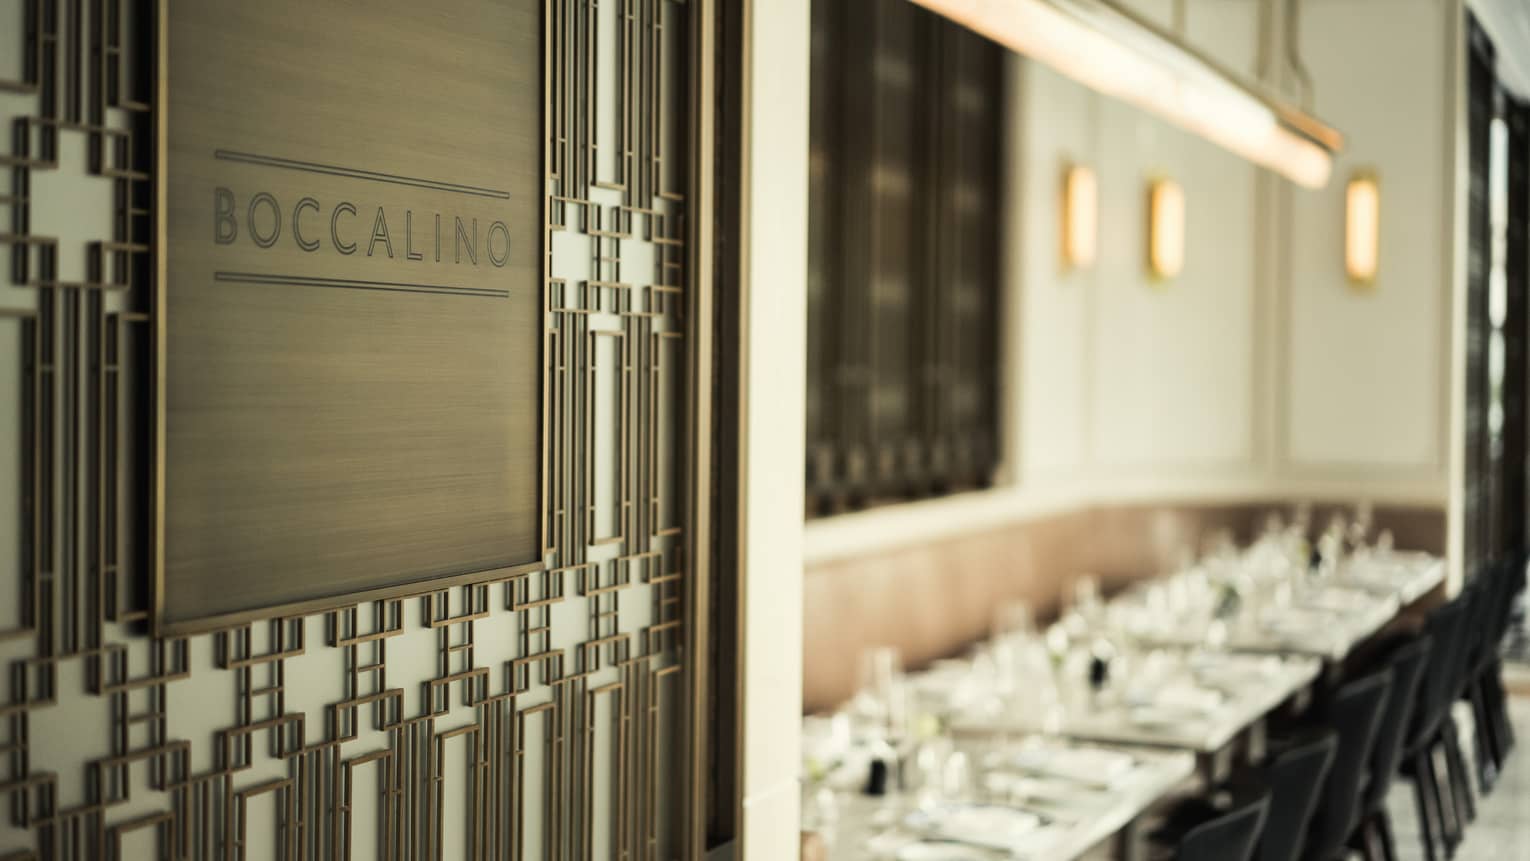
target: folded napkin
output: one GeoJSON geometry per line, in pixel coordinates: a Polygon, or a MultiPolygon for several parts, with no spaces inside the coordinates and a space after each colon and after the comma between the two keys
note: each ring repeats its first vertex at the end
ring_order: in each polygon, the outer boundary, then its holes
{"type": "Polygon", "coordinates": [[[1083,784],[1107,787],[1111,786],[1131,771],[1136,763],[1133,757],[1126,753],[1095,748],[1053,747],[1034,747],[1017,752],[1012,759],[1016,765],[1025,770],[1083,784]]]}
{"type": "Polygon", "coordinates": [[[1365,609],[1375,604],[1375,596],[1361,590],[1330,586],[1302,596],[1300,600],[1301,606],[1322,611],[1341,612],[1365,609]]]}
{"type": "MultiPolygon", "coordinates": [[[[909,816],[908,825],[938,840],[956,841],[971,847],[979,847],[1017,854],[1036,851],[1044,823],[1042,818],[1026,811],[998,805],[952,803],[939,806],[931,810],[917,811],[909,816]]],[[[932,858],[963,858],[961,854],[916,854],[905,857],[932,858]]],[[[926,842],[926,846],[939,845],[926,842]]]]}
{"type": "Polygon", "coordinates": [[[1160,689],[1153,698],[1152,703],[1161,708],[1179,709],[1204,713],[1208,713],[1223,705],[1224,696],[1218,691],[1187,683],[1175,683],[1160,689]]]}
{"type": "Polygon", "coordinates": [[[1334,623],[1334,614],[1328,611],[1311,608],[1290,607],[1264,616],[1260,621],[1260,627],[1264,630],[1286,635],[1299,636],[1320,635],[1331,628],[1334,623]]]}
{"type": "Polygon", "coordinates": [[[1194,668],[1195,679],[1201,684],[1210,688],[1226,691],[1239,691],[1262,684],[1278,675],[1282,668],[1282,664],[1278,658],[1271,657],[1266,659],[1227,661],[1215,663],[1205,663],[1194,668]]]}
{"type": "Polygon", "coordinates": [[[1128,703],[1135,706],[1202,714],[1209,713],[1222,705],[1225,698],[1220,691],[1182,680],[1157,687],[1149,688],[1139,687],[1127,694],[1128,703]]]}

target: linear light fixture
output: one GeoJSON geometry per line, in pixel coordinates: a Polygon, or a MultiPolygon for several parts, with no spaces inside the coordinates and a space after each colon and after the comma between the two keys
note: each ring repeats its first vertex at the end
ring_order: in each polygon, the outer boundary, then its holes
{"type": "Polygon", "coordinates": [[[1177,182],[1167,179],[1159,179],[1150,184],[1149,201],[1149,270],[1156,280],[1164,281],[1175,278],[1182,272],[1185,258],[1185,201],[1183,191],[1177,182]]]}
{"type": "Polygon", "coordinates": [[[1142,108],[1310,189],[1324,188],[1330,179],[1333,154],[1342,148],[1344,138],[1336,130],[1233,73],[1142,16],[1110,0],[912,0],[921,5],[1089,87],[1142,108]]]}
{"type": "Polygon", "coordinates": [[[1070,270],[1087,269],[1095,262],[1098,225],[1098,199],[1096,178],[1093,170],[1083,165],[1072,165],[1066,170],[1064,181],[1063,234],[1063,249],[1064,267],[1070,270]]]}

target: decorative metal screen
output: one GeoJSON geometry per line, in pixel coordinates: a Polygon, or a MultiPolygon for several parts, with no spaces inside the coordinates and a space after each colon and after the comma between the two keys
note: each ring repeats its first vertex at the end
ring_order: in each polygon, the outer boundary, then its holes
{"type": "Polygon", "coordinates": [[[818,515],[888,502],[929,497],[989,484],[998,461],[999,151],[1003,130],[1002,49],[904,0],[842,0],[814,4],[812,43],[807,441],[807,497],[809,514],[818,515]]]}
{"type": "Polygon", "coordinates": [[[0,3],[0,165],[0,256],[0,656],[8,681],[0,696],[0,859],[299,858],[326,859],[675,858],[683,812],[685,556],[684,453],[686,252],[688,23],[698,4],[676,0],[545,0],[541,22],[544,189],[541,350],[542,570],[449,588],[433,587],[316,614],[266,618],[199,636],[158,638],[148,635],[152,378],[157,201],[158,17],[178,6],[128,0],[22,0],[0,3]]]}

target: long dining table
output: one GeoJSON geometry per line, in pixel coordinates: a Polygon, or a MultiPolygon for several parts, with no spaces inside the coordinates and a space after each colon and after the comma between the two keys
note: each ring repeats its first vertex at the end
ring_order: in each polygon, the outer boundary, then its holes
{"type": "MultiPolygon", "coordinates": [[[[1440,585],[1446,576],[1444,561],[1426,554],[1405,553],[1355,560],[1338,575],[1310,589],[1286,606],[1267,609],[1228,627],[1224,647],[1232,651],[1311,656],[1333,665],[1341,662],[1378,633],[1405,609],[1440,585]]],[[[1171,618],[1160,627],[1143,633],[1144,638],[1159,645],[1187,647],[1200,645],[1205,634],[1197,627],[1178,624],[1171,618]]],[[[1148,588],[1132,588],[1115,600],[1122,604],[1142,604],[1148,600],[1148,588]]]]}
{"type": "MultiPolygon", "coordinates": [[[[1025,690],[1009,701],[985,689],[996,681],[991,654],[941,662],[905,680],[918,699],[939,704],[943,729],[974,775],[962,801],[905,791],[873,797],[841,788],[830,859],[1077,859],[1114,845],[1114,858],[1140,858],[1142,824],[1169,800],[1224,776],[1240,760],[1257,761],[1263,754],[1265,724],[1282,707],[1302,708],[1316,686],[1331,680],[1337,667],[1445,579],[1444,561],[1421,553],[1386,553],[1354,559],[1328,577],[1275,606],[1250,606],[1209,644],[1205,628],[1173,619],[1151,630],[1135,631],[1141,651],[1117,660],[1119,678],[1108,684],[1073,672],[1073,684],[1053,693],[1050,707],[1036,708],[1036,691],[1025,690]]],[[[1130,589],[1110,602],[1139,618],[1162,609],[1130,606],[1149,600],[1146,588],[1130,589]]]]}

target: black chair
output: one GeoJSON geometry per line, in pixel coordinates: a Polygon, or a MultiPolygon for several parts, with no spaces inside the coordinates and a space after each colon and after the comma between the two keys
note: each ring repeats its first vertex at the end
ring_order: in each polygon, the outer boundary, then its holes
{"type": "Polygon", "coordinates": [[[1431,650],[1432,641],[1426,634],[1399,637],[1385,646],[1380,657],[1381,665],[1390,668],[1392,679],[1388,702],[1378,725],[1367,769],[1368,774],[1360,805],[1359,821],[1350,838],[1348,845],[1363,852],[1368,861],[1395,861],[1397,849],[1385,801],[1397,773],[1409,724],[1431,650]]]}
{"type": "Polygon", "coordinates": [[[1513,726],[1508,714],[1508,698],[1503,685],[1500,647],[1508,638],[1515,614],[1515,608],[1526,588],[1528,558],[1522,557],[1513,560],[1504,572],[1503,592],[1499,605],[1500,616],[1496,620],[1497,629],[1492,652],[1487,657],[1488,664],[1479,671],[1479,678],[1485,689],[1489,719],[1492,730],[1497,771],[1501,773],[1508,754],[1512,751],[1515,741],[1513,726]]]}
{"type": "Polygon", "coordinates": [[[1497,776],[1501,773],[1514,742],[1512,726],[1507,713],[1507,698],[1503,687],[1500,649],[1512,620],[1514,605],[1524,584],[1525,559],[1516,557],[1490,569],[1493,582],[1488,586],[1483,615],[1484,631],[1469,663],[1466,695],[1472,706],[1477,729],[1476,757],[1479,786],[1484,793],[1491,791],[1497,776]]]}
{"type": "Polygon", "coordinates": [[[1474,657],[1483,647],[1484,627],[1491,600],[1489,590],[1493,581],[1489,566],[1454,599],[1465,606],[1449,674],[1445,712],[1439,726],[1456,826],[1454,832],[1447,835],[1447,846],[1451,854],[1463,838],[1466,825],[1476,818],[1473,786],[1462,748],[1452,707],[1456,701],[1467,699],[1474,657]]]}
{"type": "Polygon", "coordinates": [[[1404,747],[1402,774],[1413,779],[1425,859],[1432,861],[1440,857],[1439,852],[1446,844],[1453,844],[1451,825],[1459,822],[1459,805],[1452,803],[1452,812],[1446,811],[1446,796],[1457,794],[1441,784],[1434,763],[1434,752],[1445,745],[1445,725],[1449,724],[1449,709],[1453,700],[1451,683],[1466,617],[1467,604],[1459,598],[1435,608],[1428,615],[1424,631],[1432,644],[1404,747]]]}
{"type": "Polygon", "coordinates": [[[1263,770],[1263,778],[1270,791],[1270,808],[1256,854],[1259,861],[1296,861],[1300,858],[1309,824],[1318,802],[1338,746],[1338,736],[1332,729],[1322,729],[1281,745],[1279,750],[1273,751],[1263,770]]]}
{"type": "Polygon", "coordinates": [[[1270,800],[1268,793],[1249,789],[1242,792],[1226,811],[1188,830],[1179,841],[1174,857],[1175,861],[1251,861],[1269,810],[1270,800]]]}
{"type": "Polygon", "coordinates": [[[1495,650],[1492,645],[1496,601],[1500,598],[1503,564],[1495,564],[1483,568],[1473,585],[1476,598],[1473,602],[1471,619],[1463,646],[1464,654],[1461,687],[1456,696],[1470,704],[1476,731],[1474,747],[1477,783],[1482,792],[1487,792],[1491,785],[1494,769],[1491,753],[1493,746],[1487,739],[1491,732],[1488,726],[1486,706],[1477,677],[1478,670],[1483,666],[1486,656],[1495,650]]]}
{"type": "Polygon", "coordinates": [[[1308,831],[1301,857],[1307,861],[1333,861],[1345,852],[1348,839],[1358,819],[1360,798],[1377,729],[1391,687],[1391,671],[1388,667],[1343,684],[1323,708],[1320,719],[1327,726],[1333,729],[1337,737],[1337,748],[1308,831]]]}

